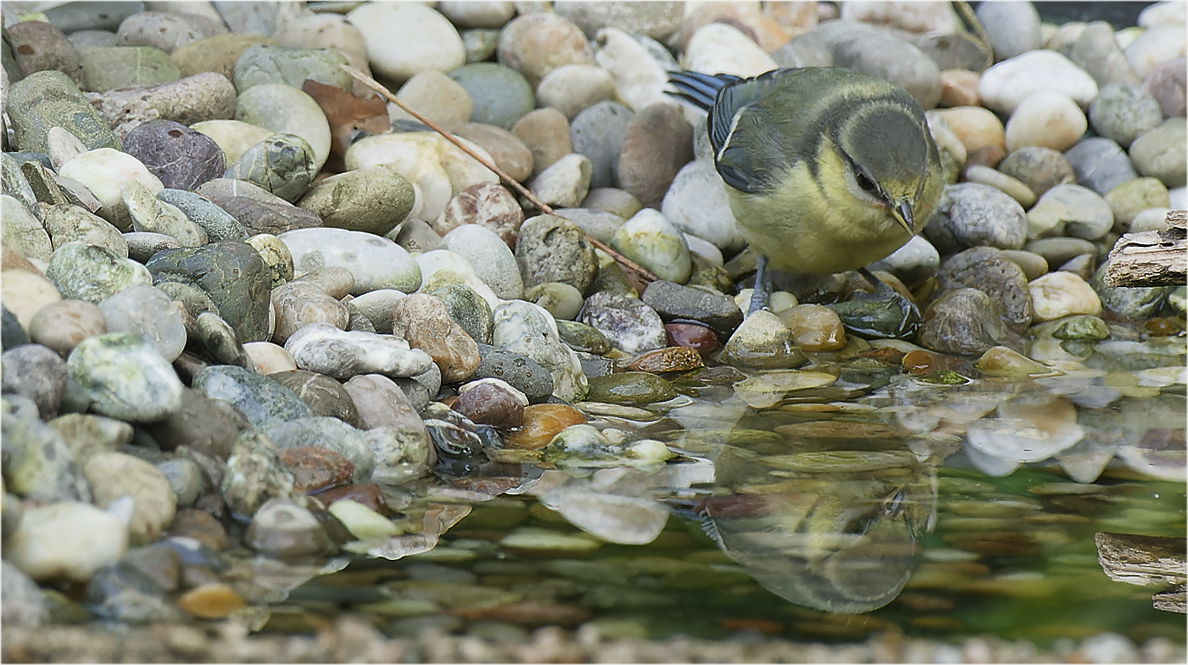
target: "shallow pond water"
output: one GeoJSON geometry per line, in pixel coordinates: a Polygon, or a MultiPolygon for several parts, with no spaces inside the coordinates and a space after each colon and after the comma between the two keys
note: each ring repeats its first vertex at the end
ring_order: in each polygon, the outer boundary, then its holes
{"type": "MultiPolygon", "coordinates": [[[[1043,650],[1110,630],[1140,643],[1157,636],[1185,644],[1184,617],[1152,608],[1153,587],[1132,586],[1108,578],[1099,563],[1093,535],[1104,532],[1180,538],[1185,537],[1184,388],[1111,388],[1108,380],[972,381],[962,386],[943,385],[857,363],[831,385],[785,391],[792,375],[777,375],[776,399],[742,382],[732,389],[712,369],[678,382],[686,394],[648,410],[586,404],[593,425],[665,443],[678,457],[660,465],[576,457],[539,465],[528,462],[534,453],[509,450],[507,461],[486,467],[482,479],[459,479],[388,500],[425,524],[447,527],[436,541],[428,530],[395,538],[381,552],[400,560],[362,558],[303,584],[258,619],[263,632],[309,630],[348,610],[370,616],[390,635],[414,635],[431,627],[467,634],[510,637],[543,625],[596,624],[604,636],[661,638],[676,634],[719,640],[747,630],[802,641],[857,641],[883,631],[948,640],[977,635],[1033,640],[1043,650]],[[1097,467],[1096,482],[1073,481],[1097,467]],[[979,427],[990,444],[974,447],[979,427]]],[[[812,386],[800,371],[797,385],[812,386]]]]}

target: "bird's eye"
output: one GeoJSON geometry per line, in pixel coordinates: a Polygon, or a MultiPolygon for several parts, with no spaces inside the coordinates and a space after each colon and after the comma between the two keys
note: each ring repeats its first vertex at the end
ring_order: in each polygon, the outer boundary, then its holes
{"type": "Polygon", "coordinates": [[[864,175],[861,173],[856,173],[856,180],[859,187],[863,190],[869,192],[875,191],[876,187],[874,183],[864,175]]]}

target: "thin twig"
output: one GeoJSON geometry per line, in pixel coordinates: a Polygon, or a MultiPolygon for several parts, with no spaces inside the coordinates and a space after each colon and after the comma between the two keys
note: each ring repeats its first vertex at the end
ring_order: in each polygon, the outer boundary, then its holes
{"type": "MultiPolygon", "coordinates": [[[[556,215],[554,209],[542,201],[515,179],[476,153],[467,146],[423,115],[409,107],[398,99],[385,87],[371,77],[358,70],[347,65],[340,65],[340,68],[385,98],[447,140],[496,174],[506,183],[526,198],[545,214],[556,215]]],[[[607,253],[622,266],[637,273],[646,283],[657,280],[656,276],[588,234],[585,234],[588,241],[597,248],[607,253]]]]}

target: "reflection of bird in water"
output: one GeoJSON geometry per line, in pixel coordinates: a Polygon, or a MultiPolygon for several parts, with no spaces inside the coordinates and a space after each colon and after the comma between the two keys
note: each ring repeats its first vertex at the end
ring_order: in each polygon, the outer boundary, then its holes
{"type": "MultiPolygon", "coordinates": [[[[756,487],[774,487],[770,482],[746,484],[748,493],[735,493],[703,499],[695,509],[704,529],[732,559],[744,566],[754,579],[771,592],[794,603],[830,612],[861,613],[882,607],[898,596],[913,570],[916,538],[931,528],[935,516],[936,494],[935,469],[913,464],[886,474],[833,472],[800,474],[798,479],[781,478],[771,493],[759,493],[756,487]]],[[[728,449],[716,462],[718,479],[743,472],[752,477],[769,470],[742,455],[731,455],[728,449]]]]}

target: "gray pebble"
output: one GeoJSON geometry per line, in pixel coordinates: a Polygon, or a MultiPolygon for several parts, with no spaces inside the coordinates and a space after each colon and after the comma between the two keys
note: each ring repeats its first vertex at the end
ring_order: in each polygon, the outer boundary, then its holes
{"type": "Polygon", "coordinates": [[[216,34],[199,16],[179,12],[146,11],[131,15],[119,24],[118,33],[122,44],[155,47],[167,53],[171,53],[180,47],[206,37],[216,34]]]}
{"type": "Polygon", "coordinates": [[[642,301],[658,313],[664,322],[679,321],[683,322],[694,321],[704,324],[723,337],[728,336],[742,322],[743,314],[732,298],[720,293],[716,293],[703,289],[687,287],[664,280],[657,280],[648,285],[641,297],[642,301]]]}
{"type": "Polygon", "coordinates": [[[278,559],[294,559],[325,555],[334,551],[334,546],[322,525],[309,510],[288,499],[273,499],[261,506],[252,519],[244,538],[246,544],[254,550],[268,557],[278,559]]]}
{"type": "Polygon", "coordinates": [[[218,309],[219,315],[233,327],[240,342],[265,341],[268,337],[268,314],[271,273],[258,252],[250,245],[241,242],[224,241],[196,248],[169,250],[158,254],[151,259],[146,266],[153,276],[154,283],[175,282],[196,286],[208,296],[218,309]]]}
{"type": "Polygon", "coordinates": [[[321,417],[334,417],[353,427],[358,427],[360,423],[358,411],[351,395],[341,383],[322,374],[305,370],[295,370],[287,372],[277,372],[267,376],[290,389],[308,405],[313,415],[321,417]]]}
{"type": "Polygon", "coordinates": [[[278,133],[267,138],[250,148],[235,162],[228,165],[222,177],[244,181],[256,185],[290,203],[297,201],[304,193],[319,169],[316,155],[306,140],[296,134],[278,133]]]}
{"type": "Polygon", "coordinates": [[[584,294],[591,284],[597,271],[597,264],[594,250],[578,227],[570,221],[560,217],[548,215],[541,215],[523,222],[516,248],[516,256],[526,288],[547,282],[562,282],[570,285],[584,294]]]}
{"type": "Polygon", "coordinates": [[[1008,195],[995,188],[975,183],[964,183],[947,187],[925,232],[926,236],[943,255],[969,247],[988,246],[1003,249],[1019,249],[1026,240],[1027,226],[1025,214],[1020,204],[1008,195]]]}
{"type": "Polygon", "coordinates": [[[67,34],[80,30],[106,30],[114,32],[125,19],[136,13],[144,11],[145,7],[143,2],[106,1],[102,2],[69,3],[48,9],[45,13],[49,21],[67,34]]]}
{"type": "Polygon", "coordinates": [[[121,142],[102,120],[67,75],[57,71],[41,71],[29,75],[18,81],[12,82],[8,91],[5,109],[9,116],[18,146],[21,150],[48,153],[48,132],[50,127],[62,127],[79,138],[89,149],[106,148],[120,149],[121,142]]]}
{"type": "Polygon", "coordinates": [[[1059,185],[1047,191],[1027,214],[1028,223],[1030,228],[1029,237],[1064,235],[1091,240],[1099,239],[1111,230],[1114,224],[1114,214],[1108,203],[1101,196],[1089,189],[1078,185],[1059,185]]]}
{"type": "Polygon", "coordinates": [[[1170,188],[1177,187],[1184,187],[1188,179],[1184,146],[1188,141],[1188,125],[1183,117],[1173,117],[1168,119],[1152,130],[1138,137],[1130,146],[1130,155],[1135,167],[1141,175],[1157,178],[1170,188]]]}
{"type": "Polygon", "coordinates": [[[145,431],[150,434],[163,450],[171,451],[183,446],[219,461],[226,461],[239,434],[251,428],[252,424],[229,402],[223,399],[213,399],[194,389],[186,388],[183,392],[179,409],[162,420],[144,425],[145,431]]]}
{"type": "Polygon", "coordinates": [[[1169,60],[1155,67],[1147,76],[1143,82],[1143,88],[1159,102],[1165,117],[1184,117],[1186,106],[1186,90],[1188,86],[1186,70],[1188,63],[1184,57],[1169,60]]]}
{"type": "Polygon", "coordinates": [[[240,434],[235,440],[227,461],[227,468],[220,486],[220,492],[228,507],[233,513],[245,518],[252,516],[270,499],[290,496],[293,490],[293,477],[280,460],[276,448],[262,431],[255,429],[240,434]]]}
{"type": "Polygon", "coordinates": [[[99,302],[98,306],[103,314],[108,332],[138,335],[154,344],[165,359],[170,362],[176,359],[185,348],[187,337],[180,306],[175,304],[164,292],[152,286],[138,285],[123,290],[99,302]]]}
{"type": "Polygon", "coordinates": [[[354,466],[353,483],[364,484],[370,482],[372,473],[376,466],[375,456],[369,447],[364,432],[357,429],[337,418],[321,416],[312,416],[293,419],[270,427],[265,432],[278,451],[303,446],[316,446],[326,448],[339,453],[351,461],[354,466]]]}
{"type": "Polygon", "coordinates": [[[1077,256],[1085,254],[1096,253],[1096,246],[1090,241],[1078,238],[1043,238],[1030,241],[1024,246],[1025,250],[1039,255],[1045,259],[1049,266],[1059,266],[1077,256]]]}
{"type": "Polygon", "coordinates": [[[274,83],[284,84],[300,89],[306,79],[350,91],[354,79],[339,66],[348,64],[347,56],[335,49],[325,48],[316,49],[290,48],[267,45],[255,45],[244,50],[235,63],[232,79],[236,89],[241,93],[255,85],[274,83]]]}
{"type": "Polygon", "coordinates": [[[1125,151],[1113,140],[1102,137],[1092,137],[1083,139],[1064,153],[1076,176],[1077,183],[1091,189],[1103,195],[1119,184],[1132,180],[1138,177],[1125,151]]]}
{"type": "Polygon", "coordinates": [[[449,76],[468,93],[473,103],[470,122],[487,124],[509,130],[525,115],[535,107],[534,91],[523,75],[511,68],[500,64],[481,62],[462,66],[449,72],[449,76]]]}
{"type": "Polygon", "coordinates": [[[1164,301],[1169,287],[1112,287],[1105,284],[1104,277],[1107,266],[1102,265],[1088,281],[1098,295],[1104,308],[1124,318],[1139,321],[1145,320],[1155,315],[1164,301]]]}
{"type": "Polygon", "coordinates": [[[663,322],[657,312],[639,299],[620,294],[600,292],[588,297],[578,320],[601,332],[617,348],[631,355],[666,347],[667,342],[663,322]]]}
{"type": "Polygon", "coordinates": [[[66,383],[66,364],[62,357],[53,350],[39,344],[26,344],[4,351],[0,357],[3,377],[2,388],[5,395],[10,393],[25,396],[35,403],[42,419],[48,420],[57,415],[66,383]]]}
{"type": "Polygon", "coordinates": [[[1099,86],[1114,84],[1122,84],[1131,85],[1139,83],[1140,78],[1116,40],[1114,27],[1105,21],[1094,21],[1084,25],[1081,32],[1073,42],[1058,47],[1057,50],[1062,53],[1092,76],[1099,86]]]}
{"type": "Polygon", "coordinates": [[[72,452],[60,433],[40,419],[37,404],[22,395],[6,394],[3,399],[3,408],[0,420],[5,448],[5,490],[35,501],[55,502],[60,501],[90,501],[91,497],[89,486],[75,462],[72,452]]]}
{"type": "Polygon", "coordinates": [[[996,166],[999,171],[1023,183],[1037,196],[1041,196],[1051,187],[1062,184],[1072,184],[1076,182],[1076,176],[1070,163],[1062,153],[1045,147],[1027,146],[1011,152],[996,166]]]}
{"type": "Polygon", "coordinates": [[[634,114],[630,109],[615,101],[602,101],[584,109],[575,116],[570,124],[570,137],[574,152],[585,155],[591,162],[590,188],[618,186],[619,178],[620,155],[625,134],[634,114]]]}
{"type": "Polygon", "coordinates": [[[918,343],[931,350],[948,354],[971,356],[981,354],[993,346],[1004,345],[1008,338],[1007,330],[1001,318],[1001,310],[993,299],[980,290],[969,288],[962,288],[945,293],[930,305],[923,316],[924,321],[917,336],[918,343]]]}
{"type": "Polygon", "coordinates": [[[22,21],[7,27],[6,33],[12,49],[11,53],[23,76],[46,70],[55,70],[66,74],[77,86],[83,83],[83,73],[78,52],[76,48],[61,30],[49,23],[38,21],[22,21]]]}
{"type": "Polygon", "coordinates": [[[172,236],[162,233],[140,231],[122,234],[123,240],[127,248],[129,258],[139,263],[145,263],[150,260],[152,256],[162,251],[181,248],[181,244],[172,236]]]}
{"type": "Polygon", "coordinates": [[[157,198],[178,208],[193,222],[205,230],[210,242],[231,241],[243,241],[248,239],[247,230],[234,217],[208,199],[193,192],[167,188],[156,194],[157,198]]]}
{"type": "Polygon", "coordinates": [[[1124,148],[1128,148],[1136,138],[1150,131],[1159,125],[1162,120],[1162,112],[1157,101],[1136,85],[1118,84],[1103,86],[1089,108],[1089,119],[1094,131],[1100,136],[1111,139],[1124,148]]]}
{"type": "Polygon", "coordinates": [[[937,276],[943,291],[951,291],[963,288],[972,288],[980,290],[1001,307],[1004,323],[1015,332],[1024,333],[1031,324],[1033,316],[1031,298],[1027,277],[1020,266],[1003,255],[1000,250],[987,247],[976,247],[954,255],[945,262],[937,276]]]}
{"type": "Polygon", "coordinates": [[[111,47],[92,47],[79,50],[80,59],[84,72],[84,90],[88,92],[99,92],[136,86],[152,86],[179,80],[180,69],[163,50],[148,46],[115,46],[111,47]]]}
{"type": "Polygon", "coordinates": [[[1011,2],[1009,3],[983,3],[979,5],[976,14],[985,29],[997,60],[1004,60],[1041,47],[1042,41],[1039,14],[1030,2],[1011,2]]]}
{"type": "Polygon", "coordinates": [[[319,372],[338,379],[345,379],[360,374],[381,374],[392,377],[413,377],[429,370],[433,362],[429,355],[418,349],[410,349],[407,341],[396,336],[343,331],[324,323],[314,323],[301,328],[286,341],[285,348],[293,357],[299,368],[319,372]]]}

